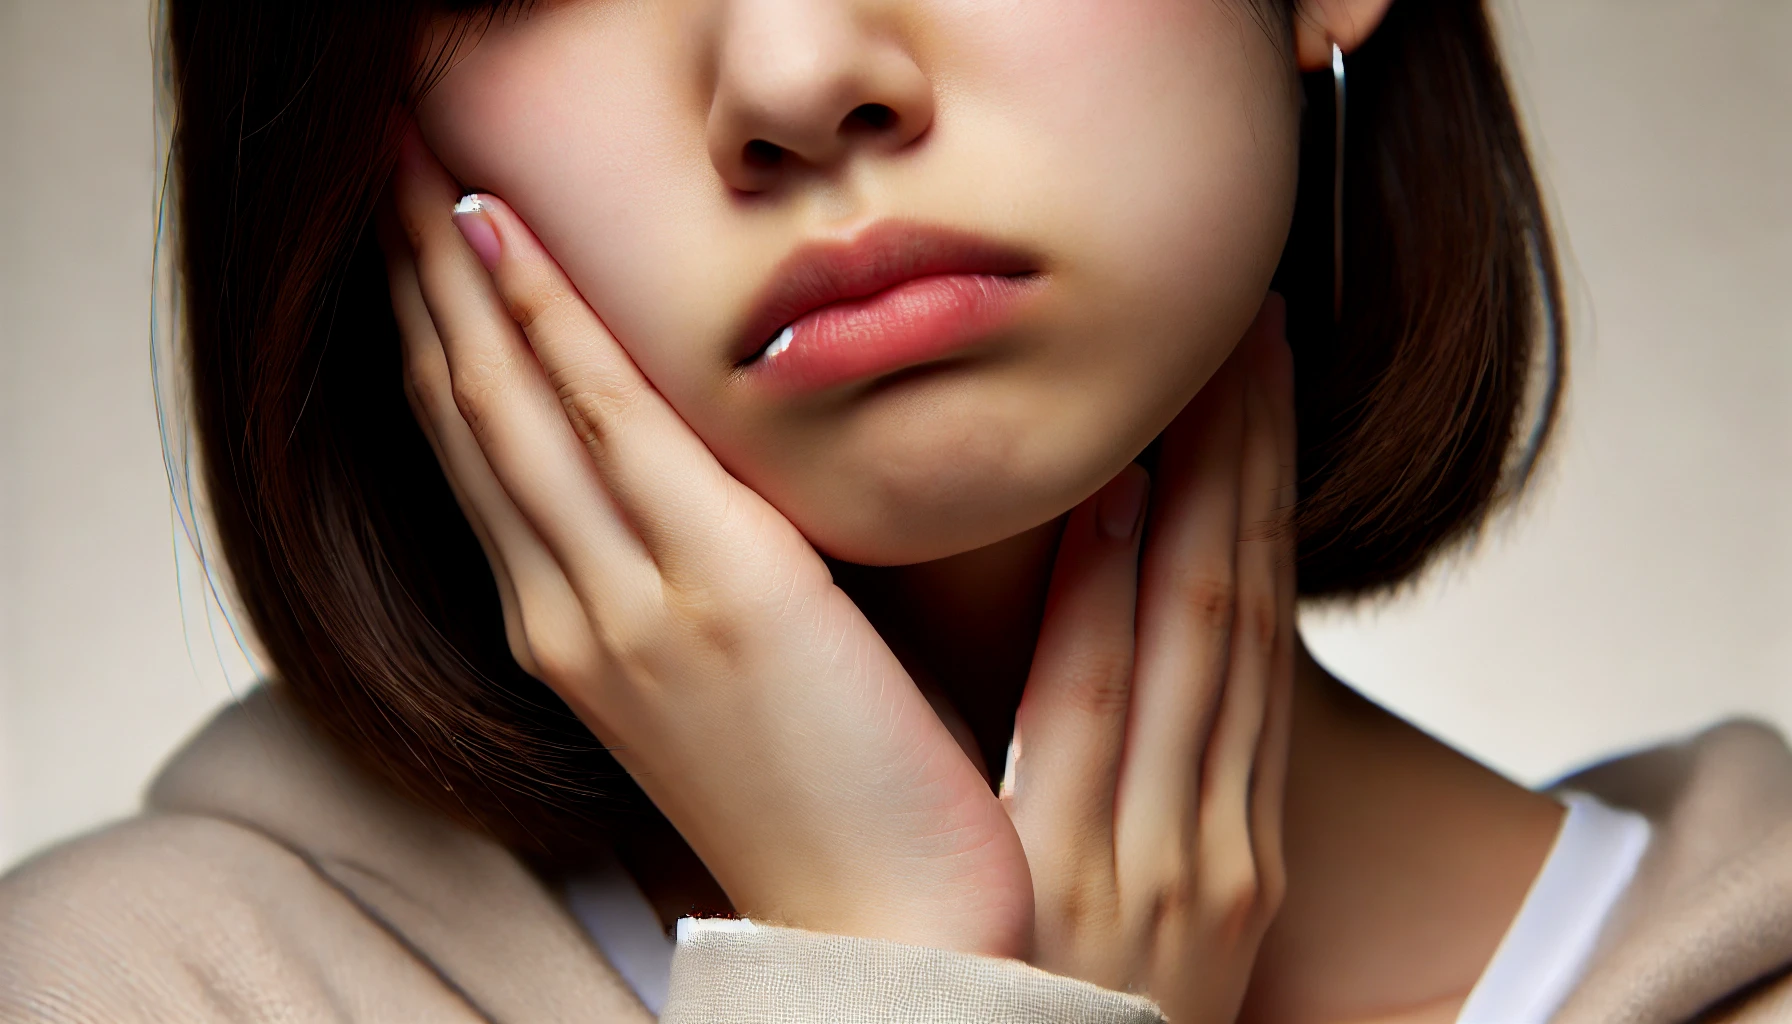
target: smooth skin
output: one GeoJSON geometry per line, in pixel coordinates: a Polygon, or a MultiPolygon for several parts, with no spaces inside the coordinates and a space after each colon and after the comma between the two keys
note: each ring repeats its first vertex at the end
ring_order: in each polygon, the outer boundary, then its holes
{"type": "Polygon", "coordinates": [[[1258,313],[1288,233],[1296,187],[1299,92],[1292,53],[1244,0],[901,0],[590,0],[542,4],[490,26],[419,105],[418,122],[429,146],[465,190],[497,194],[531,227],[643,373],[734,477],[771,503],[824,555],[858,565],[912,565],[977,550],[1053,521],[1109,481],[1161,432],[1223,363],[1258,313]],[[846,239],[882,221],[912,221],[979,235],[1035,256],[1038,286],[1010,325],[927,374],[793,397],[755,386],[735,371],[737,334],[780,261],[806,242],[846,239]],[[775,165],[749,157],[769,145],[781,155],[775,165]]]}
{"type": "Polygon", "coordinates": [[[498,574],[518,661],[553,687],[636,776],[744,914],[801,927],[1030,959],[1050,970],[1152,995],[1177,1021],[1233,1020],[1283,888],[1280,829],[1293,659],[1293,563],[1279,518],[1293,487],[1292,371],[1273,298],[1247,341],[1167,433],[1149,544],[1141,557],[1149,480],[1132,465],[1071,513],[1060,542],[1047,611],[1017,727],[1023,742],[1007,794],[999,800],[876,632],[799,533],[769,504],[730,476],[644,378],[524,224],[492,196],[478,214],[497,242],[488,275],[444,216],[456,188],[414,137],[407,145],[397,203],[414,260],[395,244],[392,273],[413,403],[498,574]]]}
{"type": "Polygon", "coordinates": [[[1264,296],[1292,207],[1296,66],[1313,67],[1371,33],[1387,0],[1302,3],[1282,41],[1241,2],[1065,0],[1019,7],[990,0],[713,0],[628,4],[565,1],[493,27],[425,101],[401,163],[385,234],[413,404],[494,567],[517,660],[555,689],[640,780],[679,833],[627,862],[665,917],[704,902],[803,927],[1010,956],[1160,1000],[1176,1021],[1448,1021],[1466,996],[1546,853],[1561,811],[1347,693],[1298,647],[1286,530],[1294,429],[1278,303],[1264,296]],[[731,335],[768,268],[803,240],[843,236],[891,216],[979,231],[1039,253],[1048,299],[988,344],[928,374],[791,401],[771,400],[732,375],[731,335]],[[465,187],[499,194],[461,224],[490,259],[485,267],[447,212],[465,187]],[[1021,741],[1012,787],[999,798],[986,778],[1013,734],[1021,741]],[[1150,492],[1131,459],[1159,433],[1166,441],[1150,492]],[[773,166],[742,159],[753,139],[782,148],[773,166]],[[870,102],[894,112],[874,129],[853,113],[870,102]]]}

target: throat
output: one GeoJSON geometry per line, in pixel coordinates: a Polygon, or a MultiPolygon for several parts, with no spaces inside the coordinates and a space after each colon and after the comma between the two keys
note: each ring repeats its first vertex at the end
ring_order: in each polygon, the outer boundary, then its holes
{"type": "MultiPolygon", "coordinates": [[[[1331,675],[1299,646],[1283,835],[1288,885],[1286,900],[1260,951],[1239,1021],[1248,1024],[1441,1024],[1452,1021],[1491,960],[1550,852],[1566,812],[1558,802],[1513,783],[1362,697],[1331,675]]],[[[987,548],[921,565],[876,568],[835,563],[834,576],[891,646],[986,778],[1001,769],[1038,636],[1062,523],[1055,521],[987,548]]],[[[728,913],[727,898],[670,827],[642,830],[618,850],[667,925],[679,915],[728,913]]]]}
{"type": "Polygon", "coordinates": [[[987,547],[931,562],[894,568],[834,564],[836,581],[865,613],[987,779],[1002,766],[1038,636],[1062,523],[1059,519],[987,547]]]}

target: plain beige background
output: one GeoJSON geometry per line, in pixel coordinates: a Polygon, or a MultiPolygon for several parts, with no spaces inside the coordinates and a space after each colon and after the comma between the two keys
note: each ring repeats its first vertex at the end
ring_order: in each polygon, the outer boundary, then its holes
{"type": "MultiPolygon", "coordinates": [[[[1576,334],[1568,418],[1549,472],[1523,513],[1402,599],[1352,615],[1308,615],[1307,629],[1322,658],[1377,697],[1518,778],[1535,782],[1602,752],[1682,732],[1727,714],[1755,713],[1792,728],[1792,294],[1792,3],[1787,0],[1509,0],[1503,10],[1508,48],[1564,241],[1576,334]]],[[[149,383],[148,331],[155,164],[147,0],[4,0],[0,13],[0,303],[0,866],[52,839],[129,811],[152,768],[206,713],[251,677],[214,616],[171,513],[149,383]]]]}

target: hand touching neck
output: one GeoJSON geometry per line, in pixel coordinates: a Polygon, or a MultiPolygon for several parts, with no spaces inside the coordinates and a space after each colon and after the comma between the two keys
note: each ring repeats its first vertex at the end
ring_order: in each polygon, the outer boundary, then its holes
{"type": "MultiPolygon", "coordinates": [[[[1315,662],[1302,645],[1297,672],[1286,831],[1290,894],[1261,952],[1253,989],[1241,1020],[1257,1022],[1450,1022],[1492,956],[1550,849],[1563,817],[1561,806],[1498,775],[1357,694],[1315,662]]],[[[1032,655],[1060,524],[1053,523],[995,546],[934,563],[890,569],[847,568],[840,580],[934,696],[949,724],[998,773],[1032,655]]]]}

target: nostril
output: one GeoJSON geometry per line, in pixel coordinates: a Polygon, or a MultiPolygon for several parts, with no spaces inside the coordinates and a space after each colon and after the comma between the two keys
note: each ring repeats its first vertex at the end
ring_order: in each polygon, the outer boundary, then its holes
{"type": "Polygon", "coordinates": [[[742,156],[744,164],[751,169],[762,170],[774,169],[782,163],[785,151],[782,147],[762,139],[753,139],[744,146],[742,156]]]}
{"type": "Polygon", "coordinates": [[[842,131],[882,132],[893,126],[897,120],[897,113],[885,104],[863,104],[851,111],[842,124],[842,131]]]}

